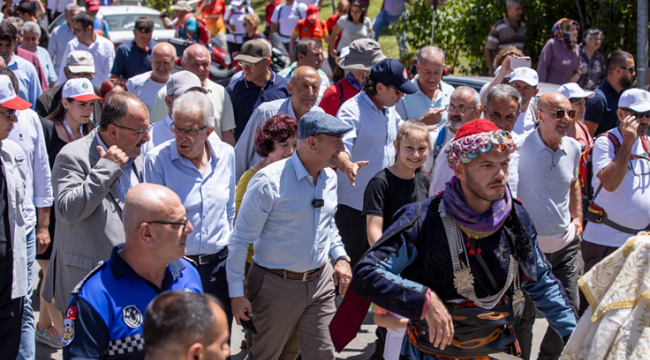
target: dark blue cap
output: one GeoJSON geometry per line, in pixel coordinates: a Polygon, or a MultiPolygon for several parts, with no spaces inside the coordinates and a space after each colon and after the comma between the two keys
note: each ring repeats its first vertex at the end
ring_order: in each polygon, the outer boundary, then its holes
{"type": "Polygon", "coordinates": [[[384,59],[372,67],[370,75],[375,82],[380,83],[387,86],[391,86],[395,88],[399,91],[406,94],[415,94],[418,90],[418,86],[409,81],[406,70],[400,62],[394,59],[384,59]]]}
{"type": "Polygon", "coordinates": [[[299,122],[298,131],[298,139],[304,139],[310,136],[315,136],[323,134],[335,137],[340,137],[353,129],[353,126],[341,120],[326,113],[318,111],[311,111],[302,116],[299,122]]]}

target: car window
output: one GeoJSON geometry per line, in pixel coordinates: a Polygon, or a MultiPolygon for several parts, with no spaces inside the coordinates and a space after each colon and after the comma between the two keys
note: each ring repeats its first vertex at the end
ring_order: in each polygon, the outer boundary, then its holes
{"type": "Polygon", "coordinates": [[[136,19],[142,16],[148,16],[153,20],[154,24],[154,30],[159,30],[164,29],[160,18],[156,17],[152,17],[146,14],[115,14],[113,15],[105,15],[104,18],[108,23],[109,31],[132,31],[134,28],[136,19]]]}

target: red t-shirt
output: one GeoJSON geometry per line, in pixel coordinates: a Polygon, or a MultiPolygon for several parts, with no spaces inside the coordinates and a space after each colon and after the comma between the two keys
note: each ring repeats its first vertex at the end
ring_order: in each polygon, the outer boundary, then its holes
{"type": "MultiPolygon", "coordinates": [[[[339,14],[334,14],[330,16],[326,22],[326,24],[329,34],[333,33],[334,26],[335,27],[340,16],[339,14]]],[[[335,44],[335,48],[337,48],[340,40],[341,38],[342,32],[340,32],[338,36],[335,44]]]]}
{"type": "Polygon", "coordinates": [[[328,34],[328,30],[324,21],[320,19],[316,19],[313,24],[306,19],[299,19],[293,33],[296,34],[300,40],[310,38],[322,43],[323,36],[328,34]]]}
{"type": "MultiPolygon", "coordinates": [[[[329,86],[324,93],[318,106],[324,110],[324,112],[333,116],[336,116],[338,111],[342,104],[341,100],[341,96],[339,87],[336,83],[329,86]]],[[[359,93],[359,91],[352,86],[347,78],[340,80],[339,82],[343,90],[343,103],[359,93]]]]}
{"type": "Polygon", "coordinates": [[[268,3],[268,1],[266,5],[265,18],[266,23],[269,27],[271,24],[271,18],[275,8],[279,5],[282,4],[282,0],[276,0],[274,4],[268,3]]]}

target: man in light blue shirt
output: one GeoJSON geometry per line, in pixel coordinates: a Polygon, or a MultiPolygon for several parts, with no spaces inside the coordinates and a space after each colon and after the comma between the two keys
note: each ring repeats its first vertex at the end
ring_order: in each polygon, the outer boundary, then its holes
{"type": "Polygon", "coordinates": [[[445,60],[443,51],[438,47],[429,45],[422,48],[418,53],[416,66],[418,70],[418,75],[410,81],[418,87],[418,91],[413,94],[407,94],[396,107],[398,112],[403,120],[419,120],[428,125],[444,124],[447,120],[447,112],[444,107],[449,105],[451,95],[454,91],[454,87],[445,83],[441,79],[445,60]]]}
{"type": "Polygon", "coordinates": [[[235,147],[236,163],[236,179],[238,179],[252,166],[264,159],[255,152],[255,134],[258,128],[265,122],[272,117],[278,114],[288,115],[299,121],[302,116],[310,111],[324,112],[321,108],[315,106],[317,102],[317,98],[319,94],[319,75],[312,67],[306,66],[301,66],[294,71],[291,75],[290,81],[287,87],[291,97],[287,99],[280,99],[260,104],[253,113],[239,139],[235,147]]]}
{"type": "Polygon", "coordinates": [[[69,41],[73,39],[74,36],[71,30],[71,17],[80,11],[79,6],[73,3],[74,4],[68,4],[65,8],[65,15],[66,23],[63,24],[55,28],[51,33],[47,49],[54,65],[55,73],[59,74],[61,65],[66,63],[66,59],[63,58],[66,47],[69,41]]]}
{"type": "Polygon", "coordinates": [[[195,230],[187,236],[187,256],[197,263],[204,291],[218,297],[223,303],[231,325],[232,319],[225,266],[228,253],[228,239],[231,233],[235,214],[234,197],[235,199],[234,152],[232,147],[218,138],[214,132],[214,109],[208,96],[200,92],[187,92],[176,99],[172,114],[175,139],[156,147],[145,156],[144,182],[164,185],[178,194],[188,212],[187,217],[195,230]]]}
{"type": "Polygon", "coordinates": [[[228,281],[233,313],[238,323],[249,320],[253,315],[257,334],[253,334],[253,345],[248,355],[254,359],[277,359],[290,335],[295,331],[299,334],[300,350],[304,359],[334,359],[334,348],[329,331],[329,325],[335,313],[335,285],[339,285],[339,293],[344,296],[352,278],[349,260],[335,224],[334,215],[337,205],[337,179],[331,167],[335,165],[338,153],[344,151],[342,136],[353,128],[349,124],[322,112],[309,112],[301,118],[298,128],[298,148],[292,157],[274,163],[259,171],[251,180],[239,211],[236,227],[229,240],[230,253],[227,261],[228,281]],[[247,299],[244,295],[244,278],[246,258],[251,242],[254,247],[253,263],[247,277],[247,299]],[[336,263],[333,269],[330,260],[336,263]]]}
{"type": "Polygon", "coordinates": [[[340,200],[336,216],[336,222],[353,267],[369,246],[366,240],[365,220],[362,214],[364,190],[371,178],[381,170],[392,165],[394,161],[395,151],[393,143],[402,120],[396,110],[395,106],[405,94],[414,94],[418,86],[408,81],[404,67],[395,59],[386,59],[374,65],[364,83],[364,90],[343,104],[338,112],[337,117],[352,126],[353,130],[344,136],[345,151],[339,154],[338,177],[338,196],[340,200]]]}

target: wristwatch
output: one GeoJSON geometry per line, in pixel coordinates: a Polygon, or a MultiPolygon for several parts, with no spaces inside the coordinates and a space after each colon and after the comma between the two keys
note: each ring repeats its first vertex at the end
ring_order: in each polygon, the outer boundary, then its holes
{"type": "Polygon", "coordinates": [[[336,259],[335,262],[336,264],[339,261],[344,260],[348,262],[349,263],[351,262],[351,258],[347,255],[343,255],[345,256],[341,256],[336,259]]]}

